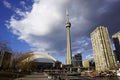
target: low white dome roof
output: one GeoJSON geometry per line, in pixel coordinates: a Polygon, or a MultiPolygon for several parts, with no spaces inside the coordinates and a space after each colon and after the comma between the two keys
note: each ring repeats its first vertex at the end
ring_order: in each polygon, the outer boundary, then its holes
{"type": "Polygon", "coordinates": [[[49,54],[48,53],[36,52],[31,52],[33,53],[29,53],[33,55],[24,60],[25,62],[28,61],[42,62],[45,63],[55,63],[57,60],[49,54]]]}

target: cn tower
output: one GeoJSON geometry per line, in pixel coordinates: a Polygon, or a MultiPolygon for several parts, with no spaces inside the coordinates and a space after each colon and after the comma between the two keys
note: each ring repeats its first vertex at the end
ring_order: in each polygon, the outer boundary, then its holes
{"type": "Polygon", "coordinates": [[[66,65],[71,65],[72,63],[72,57],[71,46],[71,42],[70,31],[71,23],[69,21],[69,15],[70,14],[66,13],[66,24],[65,24],[67,32],[67,44],[66,57],[66,65]]]}

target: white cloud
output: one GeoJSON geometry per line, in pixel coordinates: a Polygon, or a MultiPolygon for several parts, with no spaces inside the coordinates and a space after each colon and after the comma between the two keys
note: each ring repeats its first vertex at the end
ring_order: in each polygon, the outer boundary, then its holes
{"type": "MultiPolygon", "coordinates": [[[[88,55],[92,53],[91,50],[92,45],[91,47],[91,42],[90,38],[86,37],[80,37],[82,38],[74,39],[75,41],[72,42],[72,52],[73,50],[72,55],[73,55],[77,53],[81,53],[85,55],[88,55]]],[[[87,56],[82,56],[85,58],[87,56]]]]}
{"type": "Polygon", "coordinates": [[[25,2],[24,1],[20,1],[20,4],[23,6],[25,6],[25,2]]]}
{"type": "Polygon", "coordinates": [[[86,46],[89,45],[88,41],[87,43],[86,41],[84,45],[86,46]]]}
{"type": "MultiPolygon", "coordinates": [[[[75,40],[72,44],[73,46],[79,46],[79,45],[83,47],[83,48],[88,46],[92,43],[91,42],[90,38],[86,37],[80,37],[82,38],[75,39],[75,40]]],[[[76,48],[77,48],[78,47],[76,47],[76,48]]]]}
{"type": "Polygon", "coordinates": [[[11,8],[11,4],[5,0],[3,2],[3,3],[5,7],[10,9],[11,8]]]}
{"type": "Polygon", "coordinates": [[[82,49],[79,49],[75,52],[78,53],[83,53],[84,51],[83,47],[82,49]]]}
{"type": "MultiPolygon", "coordinates": [[[[53,36],[51,35],[50,35],[57,26],[58,30],[60,27],[59,28],[59,23],[63,21],[64,18],[62,17],[64,16],[63,13],[63,8],[67,2],[67,0],[62,0],[58,1],[54,0],[40,0],[39,2],[35,0],[34,4],[33,4],[31,12],[23,12],[19,9],[17,9],[15,10],[16,14],[23,17],[21,20],[18,20],[15,18],[19,17],[14,15],[11,17],[9,24],[10,22],[9,28],[12,29],[13,33],[19,36],[18,40],[19,39],[24,40],[26,42],[31,45],[32,49],[32,50],[43,51],[43,52],[52,47],[50,46],[53,45],[53,42],[51,45],[51,42],[46,40],[48,36],[46,35],[53,36]]],[[[21,3],[23,3],[22,1],[21,3]]],[[[59,34],[58,35],[59,37],[59,34]]]]}
{"type": "MultiPolygon", "coordinates": [[[[52,0],[47,1],[41,0],[42,1],[38,3],[34,3],[33,8],[31,12],[25,16],[25,19],[18,21],[14,19],[15,20],[11,20],[11,23],[14,23],[10,25],[12,26],[12,27],[16,25],[17,26],[21,27],[22,29],[23,30],[18,30],[18,28],[15,29],[19,31],[22,33],[26,33],[27,31],[27,34],[33,33],[31,34],[40,36],[48,34],[54,27],[54,25],[58,24],[62,19],[62,18],[61,10],[58,8],[62,6],[58,3],[55,3],[58,1],[52,0]],[[21,31],[24,30],[26,31],[21,31]],[[17,24],[14,24],[15,23],[17,24]]],[[[24,15],[24,13],[23,13],[18,10],[17,13],[21,15],[24,15]]]]}
{"type": "Polygon", "coordinates": [[[19,16],[26,17],[26,15],[30,14],[28,13],[30,12],[22,12],[20,9],[16,8],[15,13],[19,15],[19,16]]]}
{"type": "Polygon", "coordinates": [[[91,60],[93,60],[94,59],[93,54],[90,54],[86,56],[86,59],[91,60]]]}

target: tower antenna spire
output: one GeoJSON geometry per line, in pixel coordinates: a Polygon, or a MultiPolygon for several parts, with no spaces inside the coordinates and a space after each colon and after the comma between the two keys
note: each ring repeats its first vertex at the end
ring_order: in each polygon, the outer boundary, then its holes
{"type": "Polygon", "coordinates": [[[69,21],[69,13],[67,8],[66,10],[66,23],[70,22],[69,21]]]}

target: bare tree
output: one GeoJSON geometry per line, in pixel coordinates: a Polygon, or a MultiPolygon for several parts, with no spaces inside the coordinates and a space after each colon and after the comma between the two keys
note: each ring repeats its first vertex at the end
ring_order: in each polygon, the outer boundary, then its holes
{"type": "Polygon", "coordinates": [[[27,70],[28,71],[32,69],[33,61],[30,60],[30,57],[34,55],[30,53],[25,53],[27,54],[23,54],[23,55],[19,57],[19,61],[17,65],[19,66],[17,67],[23,70],[27,70]]]}
{"type": "Polygon", "coordinates": [[[24,54],[21,52],[15,51],[17,52],[13,52],[13,55],[11,61],[11,67],[13,70],[17,70],[18,66],[17,68],[19,62],[20,62],[19,58],[24,54]]]}
{"type": "Polygon", "coordinates": [[[4,41],[0,41],[0,51],[4,51],[2,50],[9,52],[11,52],[12,51],[10,47],[9,48],[9,43],[4,41]]]}

